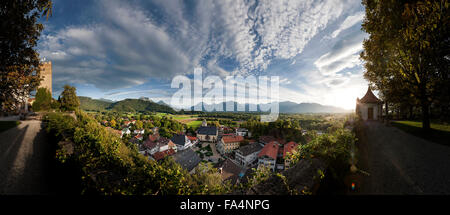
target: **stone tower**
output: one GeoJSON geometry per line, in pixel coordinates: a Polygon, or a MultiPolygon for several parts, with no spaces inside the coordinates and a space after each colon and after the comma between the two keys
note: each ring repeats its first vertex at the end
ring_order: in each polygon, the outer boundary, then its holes
{"type": "Polygon", "coordinates": [[[43,87],[47,88],[50,92],[52,95],[52,65],[51,61],[43,61],[45,62],[42,62],[40,69],[41,67],[40,75],[43,79],[41,82],[39,87],[43,87]]]}

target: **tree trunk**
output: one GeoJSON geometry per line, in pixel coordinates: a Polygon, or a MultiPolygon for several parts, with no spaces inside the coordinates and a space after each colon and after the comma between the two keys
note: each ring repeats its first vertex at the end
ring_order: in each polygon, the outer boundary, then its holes
{"type": "Polygon", "coordinates": [[[413,107],[411,104],[409,111],[409,115],[410,113],[409,118],[411,120],[413,120],[413,107]]]}
{"type": "Polygon", "coordinates": [[[422,102],[422,128],[425,130],[430,130],[430,121],[429,110],[429,106],[427,102],[422,102]]]}

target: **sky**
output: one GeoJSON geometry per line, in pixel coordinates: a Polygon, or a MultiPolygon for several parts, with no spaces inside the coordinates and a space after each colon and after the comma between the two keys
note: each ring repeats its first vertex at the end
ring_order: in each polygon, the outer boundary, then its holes
{"type": "Polygon", "coordinates": [[[132,0],[128,1],[110,0],[91,0],[87,1],[63,0],[54,0],[52,16],[47,20],[42,20],[45,26],[37,47],[40,57],[52,61],[53,79],[53,96],[57,97],[66,83],[77,88],[77,95],[118,101],[127,98],[147,97],[155,101],[163,101],[169,104],[171,96],[179,89],[171,88],[171,81],[177,74],[193,78],[194,68],[202,68],[204,76],[220,76],[224,81],[226,76],[240,75],[245,77],[249,75],[260,76],[279,76],[280,83],[279,88],[279,101],[312,102],[354,110],[356,98],[361,98],[367,90],[368,82],[363,78],[364,66],[358,55],[363,50],[362,41],[369,36],[361,30],[361,24],[364,17],[364,8],[359,0],[304,0],[286,1],[260,0],[230,1],[194,0],[185,1],[177,0],[132,0]]]}

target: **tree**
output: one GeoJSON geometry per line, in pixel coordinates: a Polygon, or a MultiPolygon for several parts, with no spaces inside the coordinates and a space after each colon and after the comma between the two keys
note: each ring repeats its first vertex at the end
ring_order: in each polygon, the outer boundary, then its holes
{"type": "Polygon", "coordinates": [[[60,97],[61,107],[63,110],[70,111],[76,110],[80,105],[80,102],[76,94],[76,88],[68,85],[65,85],[64,87],[64,91],[62,92],[60,97]]]}
{"type": "Polygon", "coordinates": [[[45,28],[38,21],[44,14],[48,17],[51,13],[52,3],[50,0],[7,1],[0,1],[0,18],[1,22],[0,39],[0,109],[7,111],[11,111],[18,108],[18,104],[26,98],[30,92],[34,90],[39,86],[40,78],[40,64],[39,55],[34,49],[40,36],[40,32],[45,28]]]}
{"type": "Polygon", "coordinates": [[[52,99],[50,91],[46,88],[39,88],[37,91],[35,98],[35,101],[34,101],[32,106],[34,111],[46,111],[51,109],[52,107],[52,99]]]}
{"type": "Polygon", "coordinates": [[[115,128],[117,124],[117,123],[113,118],[110,122],[110,126],[113,128],[115,128]]]}
{"type": "Polygon", "coordinates": [[[364,75],[367,80],[376,86],[386,101],[408,105],[418,102],[422,112],[422,127],[426,130],[430,129],[430,115],[429,110],[432,103],[444,99],[441,103],[448,104],[448,96],[443,96],[439,89],[443,88],[449,84],[448,68],[450,59],[448,52],[450,48],[449,31],[448,26],[450,14],[449,9],[450,5],[448,0],[434,1],[405,1],[389,0],[385,1],[363,0],[366,11],[366,17],[362,25],[364,31],[371,35],[363,42],[364,50],[360,56],[365,62],[366,71],[364,75]]]}

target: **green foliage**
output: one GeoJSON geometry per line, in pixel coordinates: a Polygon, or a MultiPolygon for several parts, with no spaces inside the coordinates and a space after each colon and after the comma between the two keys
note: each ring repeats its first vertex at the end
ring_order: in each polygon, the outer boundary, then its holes
{"type": "Polygon", "coordinates": [[[328,164],[328,171],[335,179],[342,180],[349,170],[355,155],[356,155],[355,148],[356,137],[350,130],[341,128],[330,133],[324,134],[315,138],[307,144],[299,145],[297,150],[292,153],[291,157],[292,165],[294,165],[301,159],[320,158],[328,164]]]}
{"type": "Polygon", "coordinates": [[[113,103],[111,102],[100,100],[94,99],[88,98],[90,97],[79,96],[80,104],[80,109],[88,111],[104,111],[113,103]]]}
{"type": "Polygon", "coordinates": [[[32,107],[34,111],[47,111],[51,109],[51,108],[56,105],[52,105],[53,101],[52,102],[52,97],[50,91],[46,88],[38,88],[37,92],[36,93],[35,100],[33,103],[32,107]]]}
{"type": "Polygon", "coordinates": [[[15,127],[20,124],[20,121],[0,121],[0,132],[2,132],[11,128],[15,127]]]}
{"type": "Polygon", "coordinates": [[[80,102],[76,94],[76,88],[68,85],[65,85],[64,88],[63,92],[62,92],[60,97],[61,109],[65,110],[66,111],[73,111],[77,109],[80,105],[80,102]]]}
{"type": "Polygon", "coordinates": [[[119,101],[110,105],[107,109],[114,111],[121,112],[156,112],[171,113],[175,113],[175,111],[170,107],[166,105],[162,105],[154,102],[153,101],[137,99],[124,99],[126,100],[119,101]]]}

